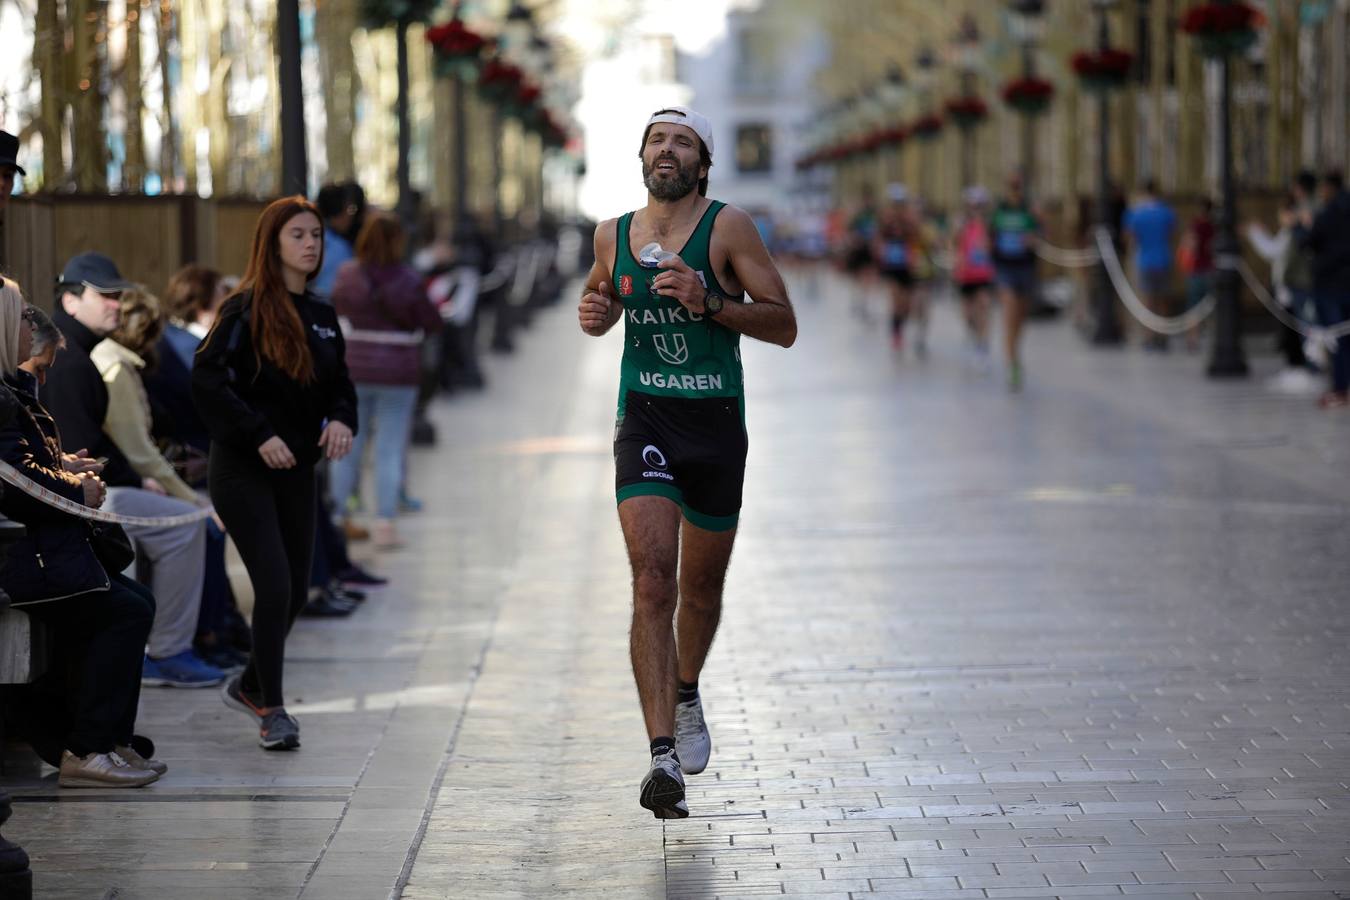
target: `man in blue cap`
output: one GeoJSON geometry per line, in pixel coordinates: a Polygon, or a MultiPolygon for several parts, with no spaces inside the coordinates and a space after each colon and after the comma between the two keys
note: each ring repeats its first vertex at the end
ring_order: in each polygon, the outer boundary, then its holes
{"type": "MultiPolygon", "coordinates": [[[[61,431],[63,444],[71,450],[87,449],[92,457],[106,459],[101,475],[108,488],[105,510],[129,516],[171,517],[194,511],[194,505],[166,495],[163,486],[138,474],[105,429],[109,406],[109,390],[89,353],[119,326],[122,292],[136,286],[122,277],[115,263],[102,253],[88,252],[71,257],[59,276],[52,318],[66,339],[66,347],[48,373],[40,398],[61,431]]],[[[156,599],[156,611],[144,667],[143,685],[206,688],[224,680],[224,673],[202,660],[193,650],[204,578],[206,528],[204,520],[187,525],[162,527],[142,525],[125,526],[138,548],[152,563],[152,586],[156,599]]]]}

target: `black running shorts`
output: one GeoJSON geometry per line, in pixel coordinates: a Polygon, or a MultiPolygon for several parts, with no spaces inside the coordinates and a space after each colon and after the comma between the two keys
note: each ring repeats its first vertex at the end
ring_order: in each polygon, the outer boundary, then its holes
{"type": "Polygon", "coordinates": [[[736,527],[741,505],[748,440],[744,425],[740,398],[695,398],[659,397],[630,390],[626,396],[624,417],[617,427],[614,445],[617,502],[621,503],[631,497],[650,495],[666,497],[681,505],[684,517],[694,525],[709,531],[726,531],[736,527]]]}

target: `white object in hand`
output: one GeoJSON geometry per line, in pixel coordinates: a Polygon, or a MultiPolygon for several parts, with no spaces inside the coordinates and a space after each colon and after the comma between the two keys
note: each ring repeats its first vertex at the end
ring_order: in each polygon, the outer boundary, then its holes
{"type": "Polygon", "coordinates": [[[661,262],[671,258],[678,258],[678,254],[674,252],[665,250],[656,242],[651,242],[640,249],[638,257],[640,264],[645,267],[654,268],[658,267],[661,262]]]}

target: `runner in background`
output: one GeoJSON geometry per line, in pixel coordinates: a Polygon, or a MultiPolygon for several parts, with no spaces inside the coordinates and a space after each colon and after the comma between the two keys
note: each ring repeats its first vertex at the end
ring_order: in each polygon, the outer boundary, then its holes
{"type": "Polygon", "coordinates": [[[995,274],[989,225],[987,219],[990,195],[982,186],[970,186],[963,192],[964,210],[953,235],[952,250],[954,258],[953,279],[961,299],[963,317],[967,328],[971,362],[986,374],[990,367],[988,335],[989,305],[995,274]]]}
{"type": "Polygon", "coordinates": [[[886,284],[890,301],[890,332],[892,350],[902,352],[904,344],[904,329],[911,310],[912,293],[915,281],[913,268],[915,233],[913,217],[909,207],[909,193],[903,184],[890,184],[887,189],[888,204],[878,217],[876,232],[872,242],[872,256],[886,284]]]}
{"type": "Polygon", "coordinates": [[[1037,272],[1034,245],[1040,230],[1040,225],[1025,199],[1021,175],[1015,172],[1007,181],[1007,194],[994,211],[991,221],[993,253],[997,283],[1004,310],[1004,333],[1008,386],[1014,392],[1022,389],[1023,371],[1020,349],[1021,332],[1032,299],[1037,289],[1037,272]]]}
{"type": "Polygon", "coordinates": [[[917,355],[924,358],[927,354],[927,336],[929,323],[931,294],[938,271],[933,259],[933,254],[941,239],[936,225],[929,216],[923,198],[916,195],[907,205],[906,211],[910,221],[911,237],[911,270],[914,280],[911,296],[911,313],[915,333],[914,348],[917,355]]]}
{"type": "Polygon", "coordinates": [[[868,186],[863,186],[860,207],[849,219],[844,238],[844,249],[843,258],[844,270],[850,281],[853,312],[865,321],[870,318],[866,300],[876,270],[872,247],[878,224],[878,214],[872,189],[868,186]]]}

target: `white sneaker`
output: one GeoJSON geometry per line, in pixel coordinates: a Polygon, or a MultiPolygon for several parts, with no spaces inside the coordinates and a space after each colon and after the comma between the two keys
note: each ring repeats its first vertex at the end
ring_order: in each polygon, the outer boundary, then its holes
{"type": "Polygon", "coordinates": [[[711,754],[711,739],[705,720],[700,697],[693,700],[677,704],[675,733],[676,751],[684,774],[693,775],[701,773],[706,769],[711,754]]]}
{"type": "Polygon", "coordinates": [[[1315,393],[1322,389],[1322,383],[1324,379],[1319,378],[1305,368],[1286,368],[1270,378],[1267,382],[1267,388],[1280,393],[1301,395],[1315,393]]]}
{"type": "Polygon", "coordinates": [[[652,758],[651,768],[642,782],[640,790],[640,806],[652,811],[657,819],[682,819],[688,817],[689,813],[685,798],[685,787],[680,765],[676,752],[670,751],[652,758]]]}

